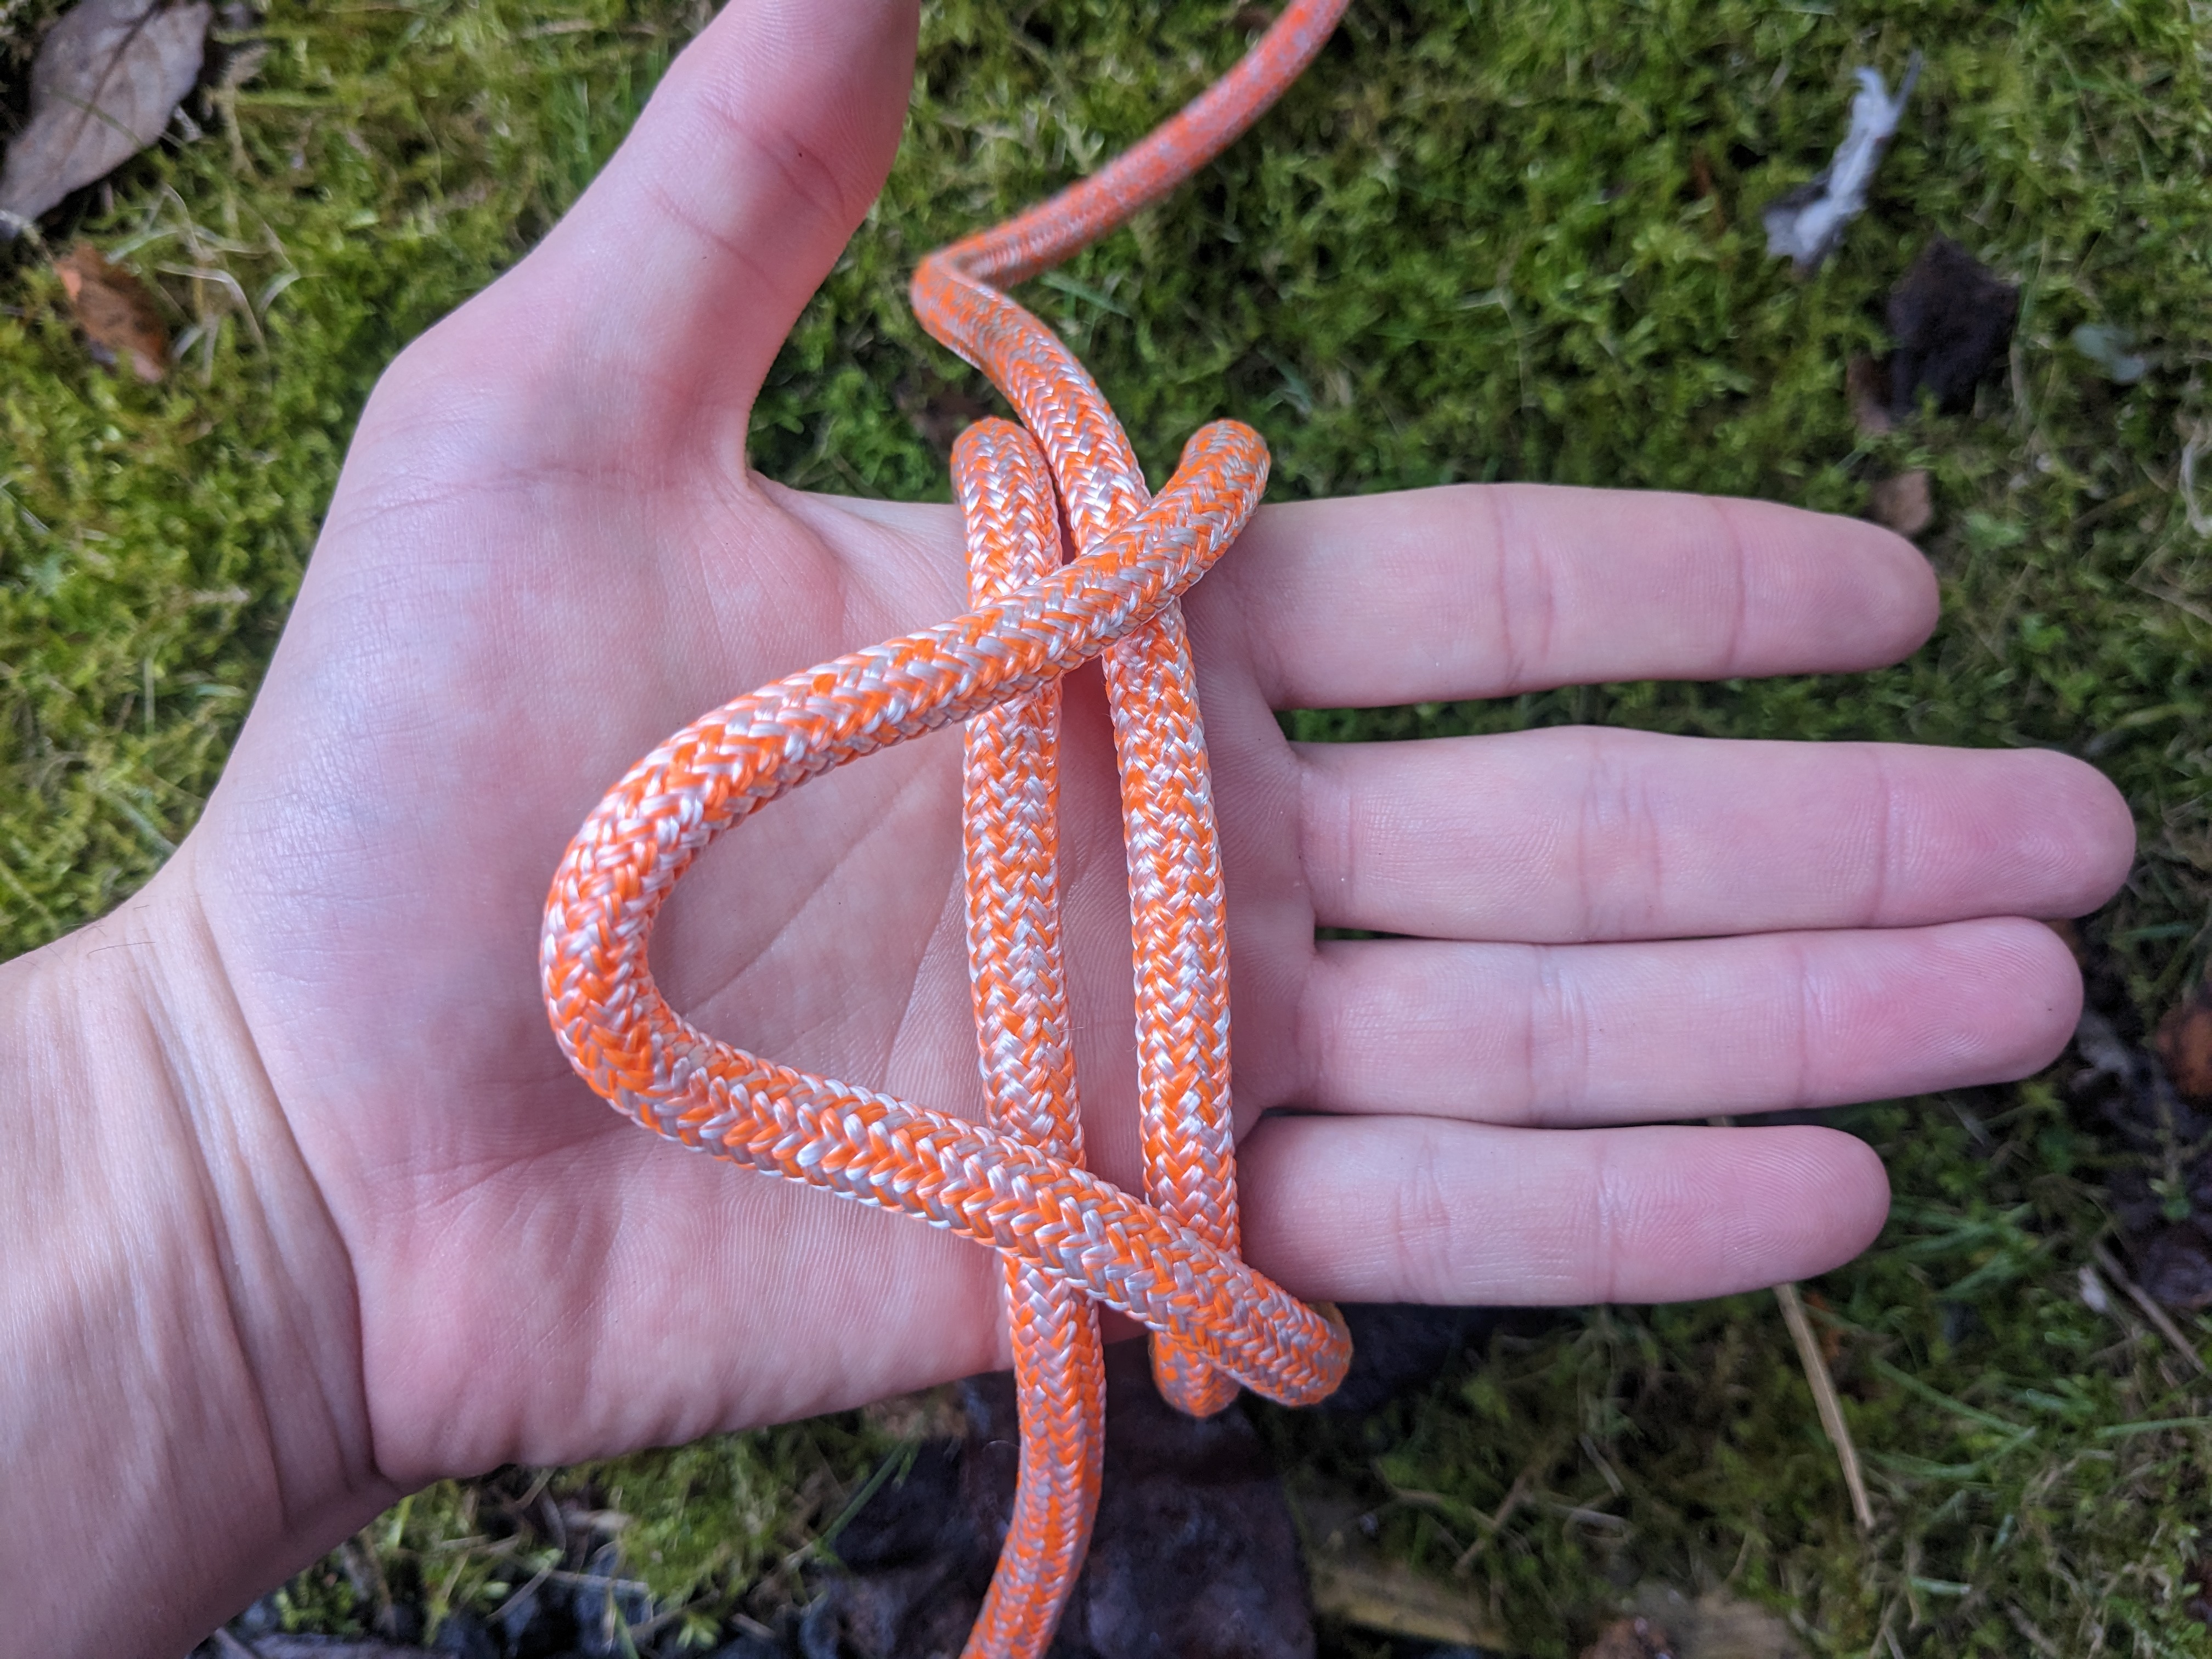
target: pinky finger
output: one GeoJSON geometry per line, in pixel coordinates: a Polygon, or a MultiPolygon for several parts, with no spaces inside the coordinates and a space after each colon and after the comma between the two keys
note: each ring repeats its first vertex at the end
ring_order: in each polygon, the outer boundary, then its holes
{"type": "Polygon", "coordinates": [[[1655,1303],[1718,1296],[1811,1276],[1847,1261],[1873,1242],[1887,1213],[1888,1182],[1878,1157],[1856,1137],[1812,1126],[1741,1128],[1643,1127],[1569,1132],[1510,1128],[1418,1116],[1267,1118],[1239,1149],[1246,1259],[1302,1296],[1340,1301],[1553,1305],[1655,1303]]]}

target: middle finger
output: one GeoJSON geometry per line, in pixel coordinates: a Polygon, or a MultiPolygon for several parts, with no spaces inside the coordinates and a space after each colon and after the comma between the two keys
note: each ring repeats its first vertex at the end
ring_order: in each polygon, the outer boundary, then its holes
{"type": "Polygon", "coordinates": [[[2052,1060],[2071,1035],[2081,1006],[2081,981],[2067,947],[2049,927],[2002,917],[1920,928],[1785,933],[1730,939],[1550,947],[1407,940],[1323,944],[1299,988],[1287,1066],[1269,1082],[1282,1099],[1325,1112],[1431,1115],[1530,1127],[1571,1127],[1842,1104],[2029,1075],[2052,1060]]]}
{"type": "Polygon", "coordinates": [[[1295,745],[1297,855],[1318,924],[1434,938],[1549,943],[1679,938],[1794,929],[1911,927],[1984,915],[2072,916],[2095,908],[2124,876],[2134,848],[2133,821],[2116,789],[2090,766],[2049,751],[1966,750],[1888,744],[1719,741],[1593,727],[1408,743],[1295,745]]]}

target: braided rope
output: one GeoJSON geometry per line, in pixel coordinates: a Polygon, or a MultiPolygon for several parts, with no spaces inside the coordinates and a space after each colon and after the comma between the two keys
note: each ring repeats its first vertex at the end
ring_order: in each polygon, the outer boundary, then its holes
{"type": "MultiPolygon", "coordinates": [[[[1057,793],[1059,687],[1056,682],[970,719],[964,731],[963,820],[969,960],[983,1079],[992,1122],[1074,1165],[1083,1159],[1059,921],[1057,793]]],[[[1086,1549],[1100,1488],[1103,1447],[1103,1357],[1097,1311],[1086,1297],[1024,1262],[1006,1262],[1006,1283],[1021,1437],[1020,1462],[1006,1545],[967,1645],[973,1655],[1030,1654],[1034,1635],[1048,1635],[1086,1549]]],[[[988,418],[963,431],[953,449],[953,474],[968,531],[970,602],[982,602],[1048,573],[1060,562],[1060,529],[1051,476],[1044,455],[1021,427],[988,418]]]]}
{"type": "Polygon", "coordinates": [[[647,1128],[712,1155],[946,1227],[1002,1252],[1021,1405],[1022,1456],[1012,1524],[967,1653],[973,1659],[1036,1659],[1048,1644],[1086,1546],[1098,1491],[1104,1389],[1095,1302],[1131,1315],[1154,1332],[1154,1372],[1167,1399],[1197,1415],[1221,1410],[1242,1384],[1289,1405],[1312,1403],[1341,1380],[1350,1347],[1334,1311],[1308,1308],[1238,1259],[1222,880],[1202,724],[1177,597],[1235,540],[1265,488],[1267,451],[1249,428],[1220,421],[1194,434],[1166,489],[1152,497],[1125,434],[1084,368],[1042,325],[998,290],[1066,258],[1180,182],[1247,128],[1320,49],[1346,0],[1297,0],[1237,67],[1139,146],[1053,200],[923,261],[912,295],[924,327],[991,377],[1028,426],[980,422],[955,446],[954,477],[968,525],[971,611],[960,617],[799,673],[702,716],[637,763],[585,821],[555,873],[541,942],[541,980],[556,1040],[590,1086],[647,1128]],[[829,769],[961,719],[967,720],[963,817],[970,971],[990,1127],[758,1058],[696,1030],[666,1004],[647,963],[653,921],[676,882],[712,839],[761,805],[829,769]],[[1091,1176],[1083,1165],[1057,905],[1057,677],[1103,652],[1120,770],[1135,957],[1139,1099],[1148,1203],[1091,1176]]]}

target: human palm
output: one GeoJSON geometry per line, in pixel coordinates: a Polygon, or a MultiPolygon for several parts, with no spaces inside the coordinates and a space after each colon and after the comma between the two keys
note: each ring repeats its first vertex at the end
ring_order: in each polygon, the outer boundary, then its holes
{"type": "MultiPolygon", "coordinates": [[[[291,1141],[336,1243],[298,1293],[359,1299],[359,1385],[380,1478],[398,1486],[506,1460],[563,1461],[836,1407],[1001,1363],[996,1263],[968,1243],[692,1156],[635,1132],[573,1077],[545,1026],[536,941],[548,880],[568,836],[629,763],[693,715],[762,683],[963,609],[959,526],[951,509],[815,499],[761,481],[743,462],[747,410],[774,350],[880,184],[900,125],[915,21],[903,5],[817,6],[735,3],[682,60],[606,175],[524,264],[408,350],[372,399],[275,665],[222,784],[161,890],[205,924],[276,1109],[248,1135],[291,1141]]],[[[1823,1129],[1620,1127],[1893,1095],[2033,1070],[2063,1042],[2080,992],[2066,951],[2030,917],[2091,908],[2124,871],[2131,830],[2115,794],[2088,769],[2051,755],[1722,744],[1594,731],[1304,750],[1283,740],[1272,710],[1492,696],[1584,679],[1723,677],[1871,666],[1909,652],[1933,623],[1933,580],[1912,549],[1871,527],[1747,502],[1470,487],[1268,510],[1187,601],[1217,782],[1229,893],[1248,1257],[1301,1293],[1347,1298],[1565,1302],[1707,1295],[1820,1271],[1865,1245],[1885,1211],[1881,1168],[1859,1142],[1823,1129]],[[1316,945],[1317,924],[1398,936],[1316,945]]],[[[871,758],[748,820],[695,870],[658,930],[655,974],[696,1023],[766,1055],[937,1107],[979,1111],[960,912],[957,738],[948,732],[871,758]]],[[[1091,1162],[1124,1186],[1137,1182],[1125,888],[1103,702],[1088,673],[1072,682],[1062,804],[1073,991],[1091,1162]]]]}

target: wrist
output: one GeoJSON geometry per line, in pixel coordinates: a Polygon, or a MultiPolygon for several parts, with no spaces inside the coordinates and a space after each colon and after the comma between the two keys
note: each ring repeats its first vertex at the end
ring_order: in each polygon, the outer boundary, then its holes
{"type": "Polygon", "coordinates": [[[394,1496],[374,1472],[349,1265],[264,1074],[190,888],[190,843],[154,884],[106,919],[0,969],[0,1126],[9,1152],[0,1169],[0,1465],[10,1471],[0,1506],[15,1545],[0,1554],[0,1601],[29,1652],[172,1655],[368,1518],[394,1496]]]}

